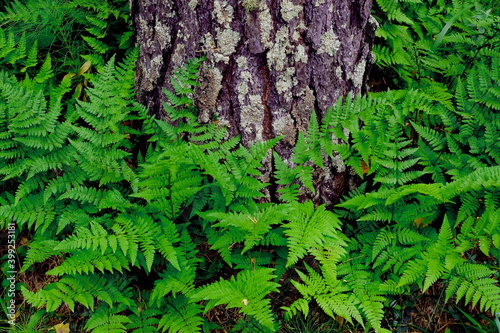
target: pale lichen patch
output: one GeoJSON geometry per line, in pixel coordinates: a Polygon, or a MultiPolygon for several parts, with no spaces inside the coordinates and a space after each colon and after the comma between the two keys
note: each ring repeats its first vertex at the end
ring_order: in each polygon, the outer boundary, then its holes
{"type": "Polygon", "coordinates": [[[308,61],[308,56],[305,51],[305,49],[303,45],[299,44],[295,49],[296,51],[294,55],[295,62],[300,62],[307,63],[308,61]]]}
{"type": "MultiPolygon", "coordinates": [[[[251,96],[247,98],[249,91],[249,85],[253,84],[253,78],[250,72],[246,70],[248,66],[247,63],[247,59],[243,57],[237,57],[237,63],[242,66],[241,69],[244,69],[239,73],[240,79],[236,88],[238,101],[242,108],[248,107],[249,101],[251,105],[252,101],[250,100],[251,96]]],[[[242,119],[244,118],[242,114],[242,119]]],[[[246,117],[249,115],[245,116],[246,117]]]]}
{"type": "Polygon", "coordinates": [[[180,43],[178,44],[176,44],[175,53],[174,51],[171,60],[172,64],[176,67],[180,67],[185,61],[185,54],[184,49],[185,51],[185,45],[180,43]]]}
{"type": "Polygon", "coordinates": [[[230,23],[233,21],[234,15],[234,10],[232,6],[230,5],[225,1],[215,0],[214,3],[214,15],[216,19],[221,25],[226,26],[226,28],[228,28],[230,23]]]}
{"type": "Polygon", "coordinates": [[[207,50],[208,51],[213,51],[216,47],[216,45],[213,37],[212,34],[207,32],[208,33],[205,33],[202,39],[203,49],[207,50]]]}
{"type": "Polygon", "coordinates": [[[159,70],[163,64],[163,59],[162,55],[157,55],[151,59],[148,65],[143,67],[144,71],[144,76],[150,79],[146,80],[143,80],[142,83],[141,89],[145,91],[152,91],[154,87],[153,84],[158,79],[160,70],[159,70]]]}
{"type": "Polygon", "coordinates": [[[165,24],[157,21],[154,27],[154,37],[150,38],[152,39],[150,40],[155,42],[162,47],[164,47],[170,44],[171,38],[171,31],[170,27],[165,24]]]}
{"type": "Polygon", "coordinates": [[[260,39],[262,44],[267,48],[272,47],[273,43],[271,40],[271,34],[273,27],[272,17],[265,1],[261,1],[259,9],[260,9],[258,17],[260,24],[260,39]]]}
{"type": "Polygon", "coordinates": [[[303,7],[299,5],[295,5],[292,1],[288,0],[282,0],[280,10],[282,18],[288,23],[294,18],[298,17],[300,12],[303,10],[303,7]]]}
{"type": "Polygon", "coordinates": [[[371,27],[373,31],[376,31],[379,27],[380,25],[376,19],[371,15],[370,15],[368,19],[368,23],[371,27]]]}
{"type": "Polygon", "coordinates": [[[247,71],[241,73],[241,78],[242,78],[240,82],[239,81],[237,86],[238,96],[238,100],[242,105],[245,104],[245,97],[248,93],[249,89],[248,87],[249,81],[248,76],[251,74],[247,71]]]}
{"type": "Polygon", "coordinates": [[[229,29],[223,30],[216,28],[217,34],[216,43],[214,38],[211,33],[207,33],[204,35],[202,41],[204,51],[205,50],[213,56],[215,63],[221,61],[225,63],[229,63],[229,56],[235,52],[238,43],[240,39],[239,33],[229,29]]]}
{"type": "Polygon", "coordinates": [[[336,77],[340,80],[342,80],[342,69],[339,65],[335,70],[336,77]]]}
{"type": "Polygon", "coordinates": [[[343,159],[340,154],[334,154],[332,158],[332,163],[335,168],[336,168],[338,173],[342,173],[346,171],[346,167],[344,162],[343,159]]]}
{"type": "Polygon", "coordinates": [[[249,13],[259,8],[259,2],[260,4],[261,0],[243,0],[242,3],[242,4],[245,9],[247,13],[249,13]]]}
{"type": "Polygon", "coordinates": [[[363,82],[364,75],[366,70],[366,60],[362,60],[355,66],[352,78],[353,84],[355,87],[359,88],[362,86],[363,82]]]}
{"type": "Polygon", "coordinates": [[[240,34],[234,30],[228,29],[224,29],[226,30],[218,31],[217,36],[217,49],[222,55],[227,56],[231,55],[236,51],[236,47],[240,39],[240,34]]]}
{"type": "Polygon", "coordinates": [[[214,17],[218,23],[223,27],[216,27],[216,48],[214,54],[215,62],[222,61],[225,63],[229,63],[229,56],[235,52],[238,43],[241,37],[239,33],[231,29],[230,24],[234,18],[234,8],[225,1],[217,0],[214,3],[214,17]]]}
{"type": "MultiPolygon", "coordinates": [[[[341,154],[335,154],[332,158],[332,163],[339,173],[344,173],[347,169],[343,159],[340,155],[341,154]]],[[[333,144],[342,143],[342,140],[334,136],[332,136],[332,140],[333,144]]],[[[343,131],[345,137],[349,139],[350,134],[349,130],[345,129],[343,131]]]]}
{"type": "Polygon", "coordinates": [[[335,55],[339,49],[341,44],[339,39],[338,37],[334,32],[332,28],[331,28],[325,32],[321,37],[321,45],[318,51],[318,53],[326,53],[331,56],[335,56],[335,55]]]}
{"type": "Polygon", "coordinates": [[[253,83],[254,83],[252,74],[248,71],[242,71],[240,75],[242,79],[243,80],[253,85],[253,83]]]}
{"type": "Polygon", "coordinates": [[[212,112],[216,109],[217,99],[219,95],[220,91],[222,87],[222,81],[223,77],[219,69],[215,67],[207,65],[206,66],[206,62],[202,67],[200,71],[200,78],[203,78],[200,81],[200,86],[197,90],[197,95],[196,100],[200,110],[199,118],[202,123],[206,123],[210,120],[209,117],[212,112]]]}
{"type": "Polygon", "coordinates": [[[292,105],[292,109],[291,113],[295,121],[295,128],[299,131],[307,132],[309,124],[310,115],[312,111],[315,107],[314,102],[315,104],[315,98],[314,93],[309,87],[305,87],[304,91],[303,96],[298,103],[292,105]]]}
{"type": "Polygon", "coordinates": [[[250,135],[253,134],[255,135],[254,140],[251,140],[251,142],[259,142],[263,141],[263,128],[262,123],[264,116],[264,108],[262,104],[262,100],[260,95],[248,95],[249,104],[242,106],[240,116],[240,123],[242,128],[245,133],[250,135]]]}
{"type": "Polygon", "coordinates": [[[195,11],[196,8],[198,4],[198,0],[193,0],[189,1],[188,5],[191,10],[195,11]]]}
{"type": "Polygon", "coordinates": [[[152,39],[153,35],[153,31],[154,31],[150,25],[147,25],[147,22],[143,16],[138,16],[138,25],[142,27],[144,27],[143,30],[143,34],[142,39],[143,37],[144,41],[148,41],[152,39]]]}
{"type": "Polygon", "coordinates": [[[283,140],[289,144],[294,146],[296,139],[296,130],[294,126],[294,122],[292,118],[289,114],[286,113],[281,117],[273,120],[273,128],[276,136],[284,136],[283,140]]]}
{"type": "Polygon", "coordinates": [[[244,105],[248,103],[246,103],[246,96],[249,91],[249,85],[253,83],[253,79],[252,75],[248,70],[248,63],[246,57],[240,56],[236,60],[238,67],[241,71],[239,75],[240,75],[240,79],[237,86],[238,98],[240,105],[244,105]]]}
{"type": "Polygon", "coordinates": [[[300,21],[298,25],[295,28],[293,32],[292,37],[294,41],[298,41],[301,37],[301,33],[307,30],[307,28],[304,22],[305,21],[300,21]]]}
{"type": "Polygon", "coordinates": [[[242,56],[238,56],[236,59],[237,67],[242,70],[244,70],[248,69],[248,61],[246,57],[242,56]]]}
{"type": "Polygon", "coordinates": [[[291,90],[293,86],[297,84],[297,81],[295,77],[295,68],[293,67],[288,67],[279,77],[279,78],[276,84],[276,88],[278,93],[282,94],[284,97],[285,101],[289,102],[292,98],[292,94],[291,90]]]}
{"type": "Polygon", "coordinates": [[[275,42],[274,44],[267,54],[267,59],[270,67],[279,71],[283,70],[285,67],[285,62],[287,58],[287,54],[290,53],[290,49],[291,45],[289,44],[288,37],[288,31],[287,27],[281,27],[276,34],[275,42]]]}

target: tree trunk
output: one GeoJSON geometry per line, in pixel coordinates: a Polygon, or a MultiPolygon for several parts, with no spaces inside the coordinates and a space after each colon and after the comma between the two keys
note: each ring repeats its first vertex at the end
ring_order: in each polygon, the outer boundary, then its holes
{"type": "MultiPolygon", "coordinates": [[[[336,99],[349,93],[365,93],[365,79],[372,60],[371,50],[374,33],[374,20],[370,18],[371,0],[130,0],[140,53],[136,74],[138,99],[157,115],[162,113],[163,88],[170,88],[169,78],[174,70],[191,57],[206,55],[207,59],[200,70],[201,84],[194,98],[200,111],[199,121],[209,122],[216,113],[218,121],[228,125],[231,135],[241,135],[244,145],[282,135],[286,136],[275,149],[285,160],[289,159],[299,131],[307,131],[311,112],[316,112],[319,121],[336,99]]],[[[341,163],[330,161],[330,169],[317,175],[317,202],[336,203],[350,177],[341,163]]],[[[267,170],[263,177],[271,177],[270,157],[266,162],[267,170]]]]}

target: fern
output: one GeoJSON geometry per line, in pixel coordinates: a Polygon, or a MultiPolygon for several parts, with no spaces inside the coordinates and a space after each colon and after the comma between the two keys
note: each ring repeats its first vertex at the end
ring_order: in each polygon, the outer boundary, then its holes
{"type": "Polygon", "coordinates": [[[171,293],[174,296],[178,294],[186,295],[191,294],[195,287],[194,283],[196,278],[196,266],[201,260],[196,257],[197,252],[194,248],[191,237],[189,235],[186,230],[182,230],[180,240],[178,265],[177,267],[171,264],[162,272],[160,274],[161,279],[159,279],[155,282],[155,286],[151,294],[151,301],[159,304],[163,297],[171,293]]]}
{"type": "Polygon", "coordinates": [[[274,205],[268,205],[261,208],[259,207],[250,207],[241,212],[224,213],[218,212],[209,213],[204,216],[207,220],[217,222],[213,226],[228,230],[221,233],[222,239],[214,243],[213,248],[222,250],[223,248],[231,245],[231,242],[243,242],[242,254],[256,246],[260,241],[271,229],[273,225],[280,224],[287,217],[287,210],[274,205]],[[227,233],[231,233],[238,236],[234,237],[230,237],[227,233]]]}
{"type": "Polygon", "coordinates": [[[183,333],[200,332],[201,330],[200,326],[203,322],[203,320],[199,314],[202,310],[202,306],[195,303],[191,303],[187,297],[183,295],[180,295],[176,297],[169,297],[165,302],[166,311],[160,320],[158,327],[164,332],[168,330],[168,332],[176,332],[183,333]]]}
{"type": "Polygon", "coordinates": [[[110,306],[116,303],[120,306],[127,305],[131,305],[132,301],[127,293],[123,293],[123,286],[116,282],[111,276],[88,275],[86,276],[66,276],[57,282],[52,283],[36,294],[31,292],[22,286],[23,293],[28,301],[34,305],[40,307],[45,306],[47,310],[51,312],[57,309],[63,302],[67,304],[73,312],[76,301],[88,308],[93,308],[94,304],[94,297],[104,302],[110,306]]]}
{"type": "MultiPolygon", "coordinates": [[[[325,210],[324,205],[314,209],[313,203],[309,201],[302,204],[294,204],[290,213],[290,217],[288,218],[290,222],[284,225],[285,229],[284,233],[288,236],[288,244],[289,250],[287,266],[294,264],[302,257],[306,255],[312,249],[322,249],[327,246],[331,246],[337,249],[336,259],[343,255],[343,248],[346,244],[342,236],[337,230],[340,226],[338,218],[332,213],[325,210]]],[[[329,260],[336,260],[332,258],[329,260]]]]}
{"type": "Polygon", "coordinates": [[[129,316],[130,322],[126,326],[127,330],[134,332],[140,333],[153,332],[158,332],[157,328],[160,321],[157,317],[163,313],[159,308],[154,306],[150,306],[147,302],[149,298],[149,293],[146,292],[141,294],[136,305],[139,305],[136,307],[132,307],[131,310],[133,314],[129,316]]]}
{"type": "Polygon", "coordinates": [[[102,303],[96,310],[92,315],[92,316],[87,322],[85,326],[86,329],[90,330],[94,333],[99,333],[110,332],[115,333],[124,332],[126,329],[126,324],[130,324],[131,320],[126,316],[117,314],[126,309],[126,305],[120,305],[116,308],[111,308],[104,303],[102,303]]]}
{"type": "Polygon", "coordinates": [[[436,7],[420,1],[405,2],[380,0],[375,3],[385,12],[377,19],[384,24],[377,30],[377,34],[387,42],[373,49],[380,65],[393,68],[407,84],[415,83],[420,84],[422,80],[438,78],[442,74],[449,76],[462,74],[467,67],[467,61],[472,61],[477,48],[482,49],[490,49],[490,45],[480,45],[484,38],[485,30],[472,28],[476,26],[493,28],[495,20],[493,15],[488,15],[484,10],[484,6],[492,6],[486,2],[476,4],[475,10],[470,10],[472,6],[465,2],[441,2],[436,7]],[[401,16],[401,10],[410,15],[401,16]],[[479,16],[483,16],[481,22],[476,21],[479,16]],[[434,36],[434,40],[428,39],[429,34],[434,36]]]}
{"type": "MultiPolygon", "coordinates": [[[[363,317],[367,318],[368,324],[378,332],[384,332],[388,331],[380,327],[383,314],[383,305],[384,297],[377,295],[376,289],[373,282],[366,286],[367,280],[362,271],[349,270],[354,279],[349,278],[350,281],[337,279],[336,275],[333,275],[325,271],[323,276],[307,266],[308,275],[298,272],[305,284],[294,283],[295,286],[303,296],[304,298],[293,303],[289,310],[292,314],[299,310],[307,316],[308,310],[308,302],[314,299],[325,312],[331,317],[340,316],[353,323],[353,318],[364,326],[364,322],[363,317]]],[[[351,265],[345,265],[340,267],[339,275],[343,275],[343,268],[351,267],[351,265]]]]}
{"type": "Polygon", "coordinates": [[[270,331],[274,328],[271,310],[269,308],[269,301],[263,298],[269,293],[277,290],[277,284],[269,281],[275,277],[272,274],[273,270],[266,268],[260,268],[254,271],[247,270],[240,273],[234,279],[234,277],[229,280],[221,280],[204,287],[194,293],[191,297],[192,301],[208,300],[204,311],[220,304],[227,304],[227,307],[234,307],[241,308],[241,312],[245,314],[253,317],[265,328],[270,331]]]}
{"type": "MultiPolygon", "coordinates": [[[[135,50],[103,62],[110,52],[128,43],[126,34],[119,41],[109,37],[115,22],[128,22],[123,9],[106,2],[98,4],[85,0],[58,2],[83,30],[74,46],[94,53],[83,56],[88,62],[82,67],[79,60],[61,63],[56,53],[46,49],[53,41],[31,34],[27,27],[43,27],[24,15],[37,4],[13,2],[0,17],[1,63],[5,65],[0,75],[0,183],[0,221],[3,226],[13,222],[31,237],[22,272],[55,257],[59,263],[47,272],[59,280],[34,293],[22,286],[25,300],[52,313],[65,302],[72,310],[80,303],[91,313],[85,329],[94,332],[201,332],[210,328],[206,313],[218,307],[236,308],[244,316],[231,330],[275,332],[280,326],[270,307],[269,293],[278,291],[288,268],[295,268],[299,277],[291,282],[302,295],[286,311],[307,314],[313,300],[328,316],[342,317],[383,333],[384,309],[397,297],[408,296],[418,287],[423,291],[442,281],[447,299],[461,300],[484,311],[500,311],[499,289],[493,258],[500,247],[499,141],[498,96],[499,67],[497,37],[486,31],[496,25],[496,14],[481,11],[480,3],[470,14],[459,1],[433,8],[419,1],[377,1],[389,19],[377,33],[388,43],[375,49],[380,63],[395,69],[402,80],[416,80],[407,89],[340,99],[319,122],[313,111],[308,131],[299,134],[291,159],[284,161],[274,153],[275,179],[262,176],[262,162],[280,138],[244,147],[238,137],[227,139],[228,129],[218,123],[200,124],[193,96],[202,59],[194,59],[174,72],[171,82],[174,91],[166,91],[165,119],[156,119],[134,101],[135,50]],[[350,167],[365,182],[332,211],[308,201],[301,202],[304,193],[314,193],[313,176],[334,159],[339,168],[350,167]],[[275,180],[281,203],[268,203],[266,187],[275,180]],[[150,292],[128,278],[138,273],[153,280],[150,292]],[[487,259],[480,262],[473,258],[480,251],[487,259]],[[85,91],[68,94],[76,86],[85,91]]],[[[52,22],[42,22],[47,36],[55,32],[52,22]]],[[[56,41],[70,39],[53,34],[56,41]]]]}

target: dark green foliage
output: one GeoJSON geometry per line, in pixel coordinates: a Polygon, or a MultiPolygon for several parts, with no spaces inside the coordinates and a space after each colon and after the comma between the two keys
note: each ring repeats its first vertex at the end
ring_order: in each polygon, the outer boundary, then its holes
{"type": "MultiPolygon", "coordinates": [[[[500,84],[497,28],[488,32],[481,28],[468,45],[468,53],[459,59],[443,59],[443,52],[459,54],[457,50],[463,47],[461,39],[445,37],[449,28],[462,14],[460,29],[471,29],[472,18],[454,2],[454,16],[438,35],[434,44],[426,44],[410,38],[411,34],[401,34],[401,27],[389,22],[378,32],[392,43],[391,55],[397,60],[387,61],[407,83],[409,89],[347,98],[337,103],[327,114],[319,131],[313,116],[309,134],[298,139],[293,159],[298,165],[291,170],[275,155],[278,183],[290,186],[282,191],[282,201],[289,202],[297,198],[298,181],[307,187],[312,176],[311,165],[322,166],[324,155],[340,155],[344,164],[352,168],[366,182],[347,198],[336,211],[341,217],[348,242],[339,258],[315,270],[308,268],[307,274],[299,272],[303,283],[294,283],[303,296],[290,307],[292,314],[300,311],[307,315],[309,302],[313,300],[328,314],[356,320],[378,331],[385,316],[383,310],[394,295],[408,294],[417,285],[423,292],[440,280],[445,284],[445,299],[464,300],[483,311],[499,312],[500,306],[498,271],[500,237],[498,187],[498,134],[500,130],[497,88],[500,84]],[[473,260],[478,252],[490,260],[480,262],[473,260]],[[418,80],[414,80],[415,64],[419,67],[418,80]],[[418,49],[417,59],[410,57],[418,49]],[[483,53],[481,61],[475,57],[483,53]],[[432,54],[434,61],[427,60],[432,54]]],[[[425,26],[416,24],[395,2],[378,2],[390,19],[408,24],[417,32],[425,26]]],[[[492,19],[480,22],[495,27],[499,18],[491,11],[486,10],[482,13],[492,19]]],[[[429,21],[433,19],[423,10],[414,13],[429,21]]],[[[424,4],[413,3],[407,5],[422,8],[424,4]]],[[[422,32],[419,38],[429,40],[422,32]]],[[[479,3],[476,10],[481,11],[479,3]]]]}
{"type": "Polygon", "coordinates": [[[277,291],[278,283],[268,281],[276,276],[271,275],[273,269],[267,268],[260,268],[256,270],[245,270],[230,280],[221,280],[203,288],[192,295],[191,299],[195,301],[204,300],[209,300],[206,304],[206,310],[210,309],[220,304],[227,304],[226,307],[236,307],[241,308],[241,313],[254,317],[263,327],[261,328],[267,332],[274,332],[273,316],[269,308],[269,299],[263,299],[267,294],[273,291],[277,291]]]}
{"type": "Polygon", "coordinates": [[[357,221],[357,225],[346,225],[346,233],[351,237],[346,254],[338,259],[341,263],[328,270],[322,265],[321,274],[308,268],[308,275],[300,274],[304,283],[296,286],[304,297],[292,305],[293,312],[300,310],[307,314],[307,301],[314,299],[327,313],[355,319],[363,323],[362,316],[373,329],[381,331],[380,325],[384,315],[383,309],[392,294],[405,294],[411,286],[417,285],[424,291],[439,280],[446,284],[446,301],[456,295],[457,301],[462,299],[483,311],[490,310],[494,313],[500,310],[500,290],[495,263],[498,259],[500,227],[498,192],[500,175],[495,151],[498,141],[491,141],[489,131],[500,133],[500,124],[495,106],[479,103],[475,88],[482,81],[483,96],[500,82],[493,67],[480,71],[471,68],[466,83],[458,83],[454,93],[442,100],[414,90],[381,93],[362,98],[358,97],[336,105],[325,118],[332,119],[331,126],[324,126],[320,134],[324,138],[338,137],[343,141],[331,147],[342,156],[345,163],[353,168],[372,190],[368,192],[364,186],[338,206],[347,209],[336,211],[346,219],[357,221]],[[477,250],[489,258],[492,254],[492,261],[481,263],[466,258],[465,253],[472,257],[477,250]],[[411,120],[416,110],[420,111],[418,122],[411,120]],[[471,107],[463,109],[465,103],[471,107]]]}
{"type": "Polygon", "coordinates": [[[498,16],[499,6],[497,1],[482,0],[476,1],[450,1],[440,0],[434,1],[408,0],[375,0],[374,13],[381,26],[375,34],[382,40],[374,48],[378,66],[392,68],[397,74],[398,84],[408,87],[413,87],[417,86],[424,89],[428,86],[433,86],[434,81],[450,83],[454,81],[454,77],[463,75],[478,62],[488,63],[491,59],[498,58],[500,50],[498,32],[500,28],[498,16]]]}
{"type": "Polygon", "coordinates": [[[84,37],[60,36],[56,22],[33,20],[29,15],[40,3],[13,1],[0,18],[8,23],[0,29],[1,63],[0,79],[0,230],[15,222],[18,233],[29,235],[29,245],[20,270],[24,273],[49,262],[54,262],[46,273],[58,279],[37,291],[21,285],[24,301],[51,314],[65,303],[72,312],[81,306],[90,314],[84,329],[93,332],[206,332],[219,326],[210,322],[210,313],[224,308],[240,313],[229,328],[236,332],[277,332],[282,322],[276,311],[282,304],[272,299],[278,292],[295,287],[295,301],[284,308],[286,317],[311,316],[316,304],[325,315],[380,332],[390,332],[385,312],[396,299],[442,284],[446,301],[464,303],[486,313],[500,312],[498,263],[500,259],[500,105],[499,36],[487,30],[498,26],[498,14],[478,3],[471,14],[466,3],[437,1],[435,9],[417,1],[377,1],[390,20],[378,32],[388,43],[377,51],[380,63],[392,67],[405,82],[406,89],[340,99],[319,123],[313,111],[308,132],[299,134],[290,166],[273,154],[279,202],[267,202],[264,189],[269,185],[261,180],[261,162],[280,138],[244,147],[237,138],[227,138],[227,129],[216,121],[200,125],[192,97],[202,59],[195,58],[177,70],[171,80],[174,91],[167,91],[166,120],[154,119],[143,106],[135,102],[133,84],[136,50],[102,61],[129,39],[127,32],[117,39],[110,38],[114,19],[126,21],[121,2],[98,5],[79,0],[59,3],[61,8],[72,9],[66,22],[86,31],[84,37]],[[314,191],[313,170],[324,168],[327,157],[340,169],[351,168],[364,182],[333,210],[309,201],[299,202],[299,191],[314,191]],[[86,64],[77,75],[62,75],[81,63],[61,60],[61,51],[70,48],[99,67],[99,73],[90,75],[86,64]],[[75,82],[80,84],[85,94],[72,93],[75,82]],[[62,43],[54,52],[47,49],[56,40],[62,43]]]}
{"type": "MultiPolygon", "coordinates": [[[[227,281],[228,297],[234,296],[230,290],[239,290],[243,298],[228,302],[230,306],[240,305],[255,324],[272,331],[274,325],[269,303],[264,297],[277,287],[271,267],[271,257],[261,262],[258,252],[249,252],[261,244],[273,225],[282,223],[287,208],[280,212],[274,205],[254,203],[266,185],[257,180],[261,160],[278,139],[246,149],[236,140],[224,140],[226,129],[212,124],[198,125],[189,95],[200,60],[194,60],[177,74],[176,92],[168,94],[171,104],[169,118],[177,122],[176,127],[166,121],[149,119],[145,109],[133,101],[133,71],[136,53],[132,52],[120,65],[115,65],[113,59],[104,66],[101,72],[91,78],[92,87],[87,89],[88,101],[78,101],[74,108],[64,102],[65,93],[69,91],[69,77],[53,89],[48,89],[53,74],[48,70],[44,80],[26,78],[20,81],[6,73],[1,73],[0,90],[1,125],[3,130],[0,168],[3,178],[1,185],[4,189],[0,214],[3,229],[11,221],[15,221],[19,231],[30,231],[32,236],[22,271],[55,256],[65,260],[46,273],[61,277],[58,281],[35,293],[23,287],[24,298],[34,306],[44,307],[51,313],[65,302],[73,310],[77,302],[93,312],[85,327],[94,332],[116,332],[125,330],[150,331],[160,327],[165,331],[197,331],[203,322],[201,318],[202,309],[196,302],[199,297],[214,297],[211,292],[227,281]],[[196,268],[204,260],[198,259],[192,231],[197,229],[227,262],[253,260],[260,269],[253,275],[255,265],[249,266],[235,279],[198,288],[196,268]],[[151,310],[138,312],[129,278],[131,269],[140,269],[146,274],[160,273],[147,303],[151,310]],[[132,153],[133,145],[140,136],[149,136],[150,145],[148,151],[138,153],[142,163],[135,166],[132,153]],[[220,240],[243,243],[232,251],[220,240]],[[126,126],[135,121],[143,121],[142,127],[126,126]],[[253,286],[248,282],[254,279],[263,280],[253,286]],[[253,305],[246,306],[245,299],[253,305]]],[[[283,233],[277,233],[281,247],[286,245],[283,233]]],[[[265,241],[278,243],[270,237],[265,241]]]]}
{"type": "Polygon", "coordinates": [[[13,0],[5,6],[1,6],[0,19],[0,64],[15,74],[33,72],[33,68],[43,59],[47,57],[52,58],[56,65],[57,74],[81,75],[78,71],[83,62],[82,58],[97,66],[102,66],[109,55],[116,52],[123,56],[132,44],[132,33],[129,14],[128,2],[121,0],[111,0],[97,3],[89,0],[74,0],[70,1],[56,0],[13,0]]]}

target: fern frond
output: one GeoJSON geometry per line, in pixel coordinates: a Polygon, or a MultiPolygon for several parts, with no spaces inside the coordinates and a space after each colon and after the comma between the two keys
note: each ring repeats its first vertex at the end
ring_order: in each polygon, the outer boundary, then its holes
{"type": "Polygon", "coordinates": [[[128,269],[130,263],[125,256],[123,256],[120,252],[110,253],[103,255],[99,252],[85,249],[81,249],[73,252],[70,256],[66,258],[63,263],[47,272],[49,274],[62,276],[66,274],[80,274],[84,273],[87,274],[99,271],[103,273],[106,271],[113,272],[116,270],[123,273],[123,268],[128,269]]]}
{"type": "Polygon", "coordinates": [[[45,306],[49,312],[53,312],[64,302],[74,311],[75,302],[78,302],[90,309],[93,309],[95,298],[106,303],[112,307],[116,302],[120,306],[125,305],[129,306],[133,304],[126,290],[123,290],[123,286],[117,283],[115,279],[107,275],[102,275],[72,276],[68,275],[53,283],[34,294],[23,286],[22,291],[28,301],[35,306],[41,307],[45,306]]]}
{"type": "Polygon", "coordinates": [[[202,311],[202,306],[198,304],[190,302],[189,298],[183,295],[180,295],[175,297],[171,296],[166,299],[166,309],[159,323],[158,328],[164,331],[183,333],[191,333],[201,332],[201,326],[203,322],[203,318],[199,315],[202,311]]]}
{"type": "Polygon", "coordinates": [[[114,308],[110,308],[106,303],[102,303],[96,310],[89,319],[86,323],[85,329],[92,330],[92,333],[122,333],[126,331],[126,326],[124,325],[131,323],[131,320],[126,316],[118,314],[127,308],[124,304],[114,308]]]}
{"type": "MultiPolygon", "coordinates": [[[[280,225],[287,215],[288,210],[274,205],[269,206],[269,205],[254,211],[250,210],[246,212],[238,213],[222,213],[218,212],[203,214],[204,217],[211,221],[219,221],[213,226],[228,229],[235,228],[244,232],[244,247],[242,251],[242,254],[251,249],[256,245],[257,245],[264,235],[270,231],[272,225],[280,225]]],[[[217,248],[215,244],[213,248],[217,248]]]]}
{"type": "Polygon", "coordinates": [[[161,278],[156,281],[155,286],[151,294],[150,301],[157,302],[158,306],[163,297],[171,293],[174,295],[179,294],[188,295],[194,290],[195,286],[194,286],[196,275],[197,264],[203,260],[196,257],[197,252],[193,242],[186,230],[182,230],[180,238],[180,246],[176,247],[176,251],[178,252],[178,263],[179,267],[176,267],[172,264],[169,265],[165,271],[160,273],[161,278]]]}
{"type": "Polygon", "coordinates": [[[285,230],[284,232],[288,238],[288,246],[289,250],[287,262],[287,266],[291,266],[304,256],[314,248],[322,249],[326,246],[337,246],[341,250],[346,244],[338,229],[340,228],[340,222],[337,216],[331,212],[326,210],[324,206],[320,206],[315,209],[311,200],[304,203],[294,203],[290,205],[292,209],[289,214],[289,223],[284,224],[285,230]]]}
{"type": "Polygon", "coordinates": [[[30,243],[28,251],[24,260],[23,265],[20,271],[21,273],[25,271],[31,267],[35,263],[43,262],[44,261],[52,256],[60,254],[60,251],[55,250],[55,246],[59,243],[55,240],[45,240],[43,239],[39,240],[37,239],[30,243]]]}
{"type": "Polygon", "coordinates": [[[214,307],[221,304],[226,304],[230,308],[234,307],[239,308],[242,313],[253,317],[262,325],[272,330],[274,326],[271,311],[269,307],[269,300],[264,298],[269,293],[277,290],[278,284],[274,282],[269,282],[276,276],[272,275],[273,269],[265,268],[260,268],[253,271],[247,270],[240,272],[236,277],[232,277],[229,281],[225,280],[221,280],[204,287],[196,291],[191,296],[192,301],[206,300],[205,312],[214,307]]]}

